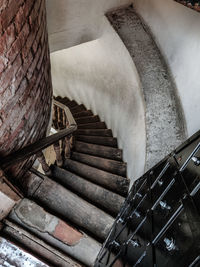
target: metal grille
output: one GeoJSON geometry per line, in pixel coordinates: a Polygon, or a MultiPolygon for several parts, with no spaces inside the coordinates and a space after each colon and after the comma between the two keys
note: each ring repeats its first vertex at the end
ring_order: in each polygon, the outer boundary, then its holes
{"type": "Polygon", "coordinates": [[[125,202],[95,263],[95,267],[110,266],[132,266],[145,266],[171,267],[184,266],[195,267],[200,266],[200,132],[199,132],[175,151],[135,182],[125,202]]]}

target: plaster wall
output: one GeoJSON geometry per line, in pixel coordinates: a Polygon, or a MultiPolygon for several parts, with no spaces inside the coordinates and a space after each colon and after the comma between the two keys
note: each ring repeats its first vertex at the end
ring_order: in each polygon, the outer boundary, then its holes
{"type": "Polygon", "coordinates": [[[66,0],[61,0],[57,1],[53,0],[46,0],[48,25],[49,35],[50,48],[51,52],[66,48],[96,39],[102,34],[102,29],[103,15],[109,10],[121,6],[126,5],[131,3],[131,0],[66,0]]]}
{"type": "Polygon", "coordinates": [[[92,110],[96,114],[100,115],[101,119],[105,121],[108,127],[113,130],[114,136],[118,138],[119,147],[123,149],[124,155],[124,159],[128,164],[128,176],[133,181],[144,173],[146,142],[145,119],[145,108],[138,73],[130,55],[119,37],[104,16],[103,21],[104,32],[101,38],[75,47],[55,52],[51,54],[53,86],[55,95],[66,96],[76,100],[77,102],[85,104],[87,108],[92,110]]]}
{"type": "Polygon", "coordinates": [[[162,52],[171,70],[180,98],[184,112],[188,134],[189,136],[196,132],[200,127],[200,123],[198,114],[200,113],[200,55],[200,36],[199,32],[200,18],[200,14],[172,0],[134,0],[134,6],[137,12],[144,20],[150,28],[160,49],[162,52]]]}

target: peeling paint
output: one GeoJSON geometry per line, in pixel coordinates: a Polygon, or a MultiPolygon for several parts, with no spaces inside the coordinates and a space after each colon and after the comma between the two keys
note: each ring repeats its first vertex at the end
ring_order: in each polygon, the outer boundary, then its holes
{"type": "Polygon", "coordinates": [[[59,239],[60,240],[68,245],[73,246],[79,243],[80,239],[83,238],[83,234],[79,232],[62,221],[59,221],[58,225],[57,225],[53,234],[55,238],[59,239]]]}

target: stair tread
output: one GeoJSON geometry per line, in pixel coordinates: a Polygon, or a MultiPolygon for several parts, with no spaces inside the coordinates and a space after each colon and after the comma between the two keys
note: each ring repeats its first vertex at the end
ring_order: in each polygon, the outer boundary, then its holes
{"type": "Polygon", "coordinates": [[[96,122],[94,123],[80,124],[78,125],[78,129],[106,129],[106,125],[105,122],[96,122]]]}
{"type": "Polygon", "coordinates": [[[78,117],[80,118],[75,118],[75,122],[76,121],[78,125],[90,123],[93,122],[91,123],[96,122],[100,122],[99,116],[97,115],[92,115],[94,116],[90,116],[80,117],[82,118],[78,117]]]}
{"type": "Polygon", "coordinates": [[[113,137],[107,137],[97,136],[93,136],[87,135],[89,136],[81,135],[77,135],[76,138],[76,140],[85,142],[95,144],[106,146],[108,146],[117,148],[118,147],[117,143],[117,139],[113,137]]]}
{"type": "Polygon", "coordinates": [[[84,105],[82,104],[78,105],[76,107],[70,108],[70,110],[72,114],[77,113],[82,111],[86,111],[86,109],[84,105]]]}
{"type": "Polygon", "coordinates": [[[99,136],[107,136],[112,137],[112,130],[108,129],[79,129],[73,134],[77,135],[77,134],[82,135],[99,136]]]}
{"type": "MultiPolygon", "coordinates": [[[[14,210],[9,214],[9,218],[16,223],[21,227],[25,228],[25,230],[35,234],[45,242],[58,248],[63,252],[83,263],[90,265],[95,259],[94,251],[96,255],[100,247],[100,243],[99,243],[87,235],[86,235],[70,225],[58,217],[48,212],[40,205],[26,198],[16,205],[14,210]],[[74,246],[72,251],[71,246],[74,246]],[[85,255],[81,252],[83,250],[85,255]]],[[[93,209],[98,212],[97,208],[93,209]]]]}
{"type": "Polygon", "coordinates": [[[60,248],[56,248],[50,245],[46,242],[37,237],[28,231],[8,220],[4,221],[5,225],[2,231],[3,235],[7,235],[6,236],[13,244],[18,245],[23,248],[29,253],[30,253],[35,256],[42,260],[44,260],[49,264],[50,262],[50,266],[71,267],[79,267],[83,266],[83,265],[76,262],[66,253],[60,252],[60,248]]]}
{"type": "Polygon", "coordinates": [[[93,114],[91,110],[85,110],[87,111],[83,111],[76,113],[73,114],[74,118],[80,118],[88,116],[93,116],[93,114]]]}
{"type": "Polygon", "coordinates": [[[78,175],[84,178],[89,180],[94,183],[102,186],[119,194],[124,196],[128,193],[129,181],[127,178],[107,172],[76,161],[69,159],[65,159],[64,166],[65,169],[78,175]]]}
{"type": "Polygon", "coordinates": [[[99,169],[113,173],[121,176],[126,177],[126,172],[127,164],[123,162],[103,158],[86,154],[82,153],[74,152],[73,151],[71,159],[75,160],[93,167],[99,168],[99,169]]]}
{"type": "Polygon", "coordinates": [[[64,103],[69,109],[70,107],[70,109],[75,107],[79,105],[76,101],[72,100],[73,101],[63,101],[63,105],[64,103]]]}
{"type": "Polygon", "coordinates": [[[115,160],[122,161],[122,150],[117,148],[110,147],[101,145],[91,144],[86,142],[76,141],[74,146],[74,150],[78,152],[79,152],[96,156],[106,158],[115,160]]]}
{"type": "Polygon", "coordinates": [[[52,176],[55,180],[74,192],[77,193],[94,204],[95,203],[98,207],[103,208],[103,210],[111,212],[113,214],[117,215],[125,199],[123,197],[116,193],[114,193],[106,189],[99,185],[93,183],[70,171],[56,166],[52,166],[51,171],[52,169],[52,176]]]}

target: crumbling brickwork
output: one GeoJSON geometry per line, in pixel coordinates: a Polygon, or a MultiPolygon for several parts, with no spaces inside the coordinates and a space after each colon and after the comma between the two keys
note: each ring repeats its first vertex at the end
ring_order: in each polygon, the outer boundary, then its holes
{"type": "MultiPolygon", "coordinates": [[[[49,121],[51,105],[52,91],[50,68],[50,62],[46,21],[45,0],[0,0],[0,156],[6,155],[30,143],[34,142],[45,135],[49,121]]],[[[24,163],[14,168],[15,172],[11,174],[18,175],[24,163]]]]}

